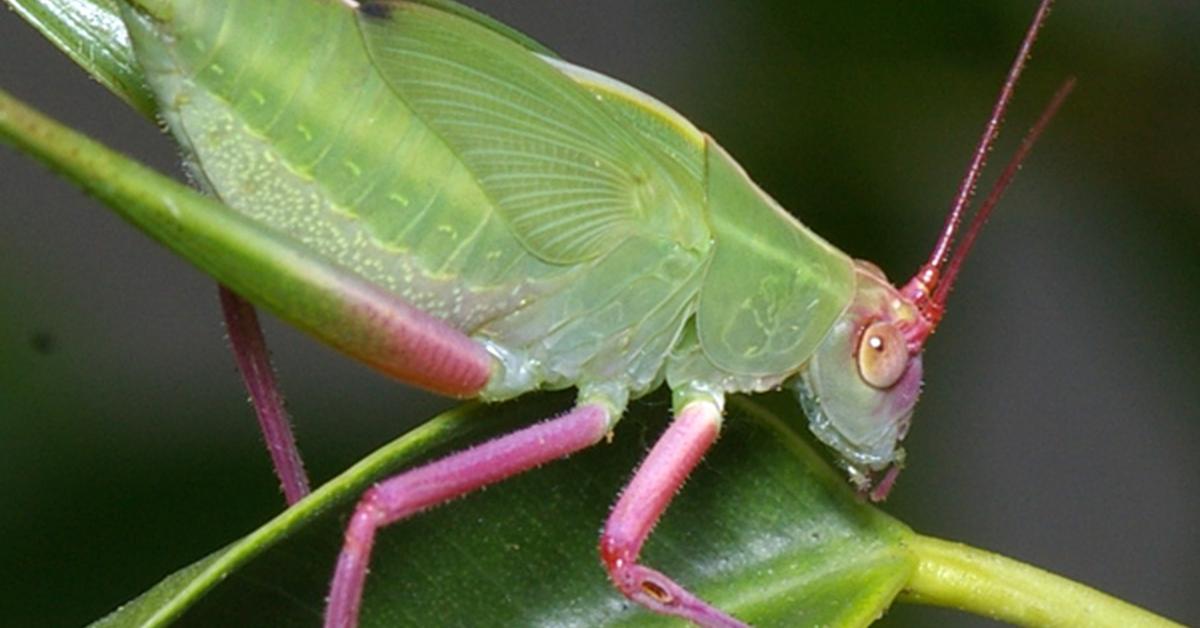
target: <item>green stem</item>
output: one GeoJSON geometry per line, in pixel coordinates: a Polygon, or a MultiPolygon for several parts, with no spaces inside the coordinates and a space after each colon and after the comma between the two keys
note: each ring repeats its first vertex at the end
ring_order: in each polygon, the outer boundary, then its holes
{"type": "Polygon", "coordinates": [[[901,601],[949,607],[1020,625],[1118,627],[1180,626],[1173,622],[1086,586],[1021,562],[961,544],[914,534],[905,540],[907,547],[917,555],[919,561],[917,569],[901,596],[901,601]]]}
{"type": "Polygon", "coordinates": [[[120,14],[121,3],[117,0],[3,0],[16,14],[25,20],[95,79],[151,120],[155,119],[157,107],[132,47],[128,33],[120,14]]]}

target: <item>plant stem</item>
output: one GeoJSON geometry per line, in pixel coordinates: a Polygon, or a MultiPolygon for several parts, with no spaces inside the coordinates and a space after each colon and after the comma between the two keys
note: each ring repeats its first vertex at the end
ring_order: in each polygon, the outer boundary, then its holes
{"type": "Polygon", "coordinates": [[[905,544],[919,559],[918,566],[907,587],[900,597],[902,601],[955,608],[1019,625],[1119,627],[1152,626],[1179,626],[1173,622],[1086,586],[1021,562],[961,544],[914,534],[905,540],[905,544]]]}

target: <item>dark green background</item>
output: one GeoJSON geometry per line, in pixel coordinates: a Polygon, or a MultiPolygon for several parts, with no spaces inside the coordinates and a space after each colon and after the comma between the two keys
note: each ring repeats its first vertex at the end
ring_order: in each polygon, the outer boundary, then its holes
{"type": "MultiPolygon", "coordinates": [[[[922,532],[964,541],[1040,565],[1191,624],[1200,621],[1194,583],[1200,581],[1200,406],[1200,252],[1200,5],[1189,0],[1060,2],[1036,51],[995,159],[1001,162],[1060,81],[1076,74],[1080,86],[1017,180],[951,299],[949,315],[926,354],[927,388],[907,444],[911,463],[886,509],[922,532]]],[[[0,612],[6,625],[74,625],[95,618],[167,574],[259,525],[282,504],[224,344],[212,283],[29,161],[4,149],[0,156],[0,612]]],[[[574,62],[608,73],[661,98],[720,140],[764,187],[812,228],[854,256],[873,260],[899,281],[923,261],[1035,3],[1030,1],[887,3],[706,2],[480,2],[476,5],[535,36],[574,62]]],[[[449,403],[396,385],[271,322],[267,327],[312,476],[325,478],[449,403]]],[[[172,145],[7,12],[0,12],[0,86],[164,170],[175,169],[172,145]]],[[[986,621],[899,606],[885,623],[979,625],[986,621]]]]}

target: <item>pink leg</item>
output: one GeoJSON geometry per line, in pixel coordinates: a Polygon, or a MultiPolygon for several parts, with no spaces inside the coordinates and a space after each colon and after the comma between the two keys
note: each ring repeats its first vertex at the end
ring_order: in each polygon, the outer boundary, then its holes
{"type": "Polygon", "coordinates": [[[238,367],[253,404],[265,442],[288,505],[294,504],[310,492],[309,483],[274,376],[264,338],[253,306],[223,285],[219,285],[219,294],[226,327],[238,367]]]}
{"type": "Polygon", "coordinates": [[[885,500],[894,486],[899,474],[902,469],[897,463],[893,463],[887,469],[884,475],[873,489],[870,489],[867,495],[871,502],[881,502],[885,500]]]}
{"type": "MultiPolygon", "coordinates": [[[[334,303],[315,303],[312,314],[317,335],[336,347],[399,379],[435,392],[461,397],[474,396],[486,385],[492,373],[492,359],[484,348],[466,335],[382,289],[352,276],[345,276],[329,268],[310,269],[305,279],[315,286],[318,300],[332,298],[334,303]]],[[[250,304],[225,286],[221,286],[220,294],[226,324],[237,362],[257,413],[267,446],[289,505],[309,493],[307,479],[275,381],[255,311],[250,304]]]]}
{"type": "Polygon", "coordinates": [[[374,486],[363,495],[347,527],[344,544],[338,560],[326,609],[325,628],[347,628],[357,625],[358,612],[370,554],[376,530],[479,488],[507,478],[549,461],[566,456],[601,440],[611,427],[611,418],[608,411],[598,405],[583,405],[555,419],[545,421],[400,474],[374,486]]]}
{"type": "Polygon", "coordinates": [[[600,552],[611,579],[628,598],[656,612],[681,617],[707,628],[732,628],[746,625],[712,607],[661,573],[637,563],[640,551],[654,526],[689,474],[717,438],[721,418],[719,409],[711,402],[694,402],[684,407],[642,463],[611,513],[600,540],[600,552]]]}

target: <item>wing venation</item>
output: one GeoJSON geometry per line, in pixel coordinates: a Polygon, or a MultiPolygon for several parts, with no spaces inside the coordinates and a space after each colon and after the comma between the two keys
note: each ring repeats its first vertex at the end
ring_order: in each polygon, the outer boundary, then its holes
{"type": "Polygon", "coordinates": [[[536,256],[554,263],[577,263],[606,254],[634,233],[644,233],[663,221],[654,218],[675,215],[691,199],[681,198],[688,186],[671,179],[680,175],[649,144],[605,110],[600,98],[527,49],[460,17],[420,4],[394,1],[385,15],[360,15],[360,26],[368,49],[383,78],[414,113],[449,145],[475,177],[520,242],[536,256]]]}

